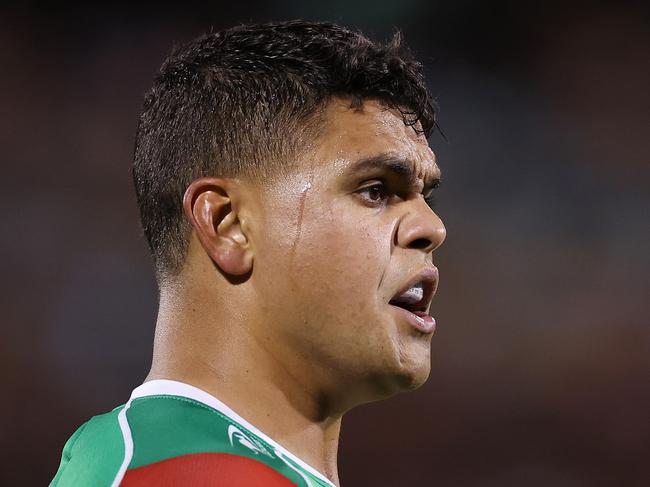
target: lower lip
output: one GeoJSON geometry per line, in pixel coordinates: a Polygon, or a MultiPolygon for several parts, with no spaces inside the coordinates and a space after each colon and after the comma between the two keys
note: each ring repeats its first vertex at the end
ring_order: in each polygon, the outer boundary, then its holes
{"type": "Polygon", "coordinates": [[[419,331],[423,333],[429,334],[434,332],[436,327],[435,319],[426,313],[421,311],[411,312],[403,308],[393,305],[389,305],[396,309],[403,314],[412,326],[419,331]]]}

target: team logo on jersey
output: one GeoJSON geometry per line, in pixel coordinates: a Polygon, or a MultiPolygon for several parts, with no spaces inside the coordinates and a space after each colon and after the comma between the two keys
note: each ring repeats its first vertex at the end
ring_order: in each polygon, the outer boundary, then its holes
{"type": "Polygon", "coordinates": [[[229,425],[228,430],[228,435],[231,446],[234,446],[234,442],[235,440],[241,445],[253,451],[257,455],[262,454],[274,459],[275,457],[261,442],[247,435],[233,425],[229,425]]]}

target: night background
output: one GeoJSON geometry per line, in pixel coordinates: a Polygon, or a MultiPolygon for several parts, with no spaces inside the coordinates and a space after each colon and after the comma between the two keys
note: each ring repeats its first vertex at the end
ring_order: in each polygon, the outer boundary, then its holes
{"type": "Polygon", "coordinates": [[[437,210],[447,227],[447,241],[433,257],[442,278],[431,312],[439,324],[432,343],[433,366],[429,382],[418,391],[356,409],[344,418],[338,465],[343,487],[408,485],[478,487],[650,486],[650,49],[650,10],[644,2],[400,1],[335,1],[313,5],[298,0],[223,3],[186,1],[175,5],[48,7],[32,2],[0,7],[0,191],[2,338],[0,342],[0,486],[45,486],[55,474],[65,441],[83,421],[125,402],[148,373],[158,297],[153,272],[139,220],[130,171],[135,129],[144,93],[173,45],[238,23],[299,18],[335,21],[385,40],[397,26],[425,66],[429,85],[440,106],[438,121],[449,142],[434,134],[430,140],[444,175],[437,210]]]}

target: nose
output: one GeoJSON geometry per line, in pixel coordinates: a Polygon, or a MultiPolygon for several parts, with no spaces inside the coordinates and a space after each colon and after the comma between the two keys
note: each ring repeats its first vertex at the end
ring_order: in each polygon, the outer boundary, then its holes
{"type": "Polygon", "coordinates": [[[446,229],[442,221],[439,217],[426,203],[422,197],[411,201],[412,205],[412,209],[400,223],[397,233],[397,244],[404,248],[420,249],[425,253],[431,253],[441,245],[446,237],[446,229]]]}

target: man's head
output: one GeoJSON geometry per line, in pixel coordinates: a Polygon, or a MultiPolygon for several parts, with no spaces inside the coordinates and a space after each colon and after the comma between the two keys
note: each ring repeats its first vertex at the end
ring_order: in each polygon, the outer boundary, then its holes
{"type": "Polygon", "coordinates": [[[426,138],[434,125],[434,103],[423,81],[420,64],[415,61],[396,35],[387,45],[372,42],[359,34],[331,24],[294,22],[239,27],[200,38],[176,51],[164,64],[152,90],[147,94],[136,140],[134,176],[143,224],[154,258],[160,287],[184,281],[200,287],[218,316],[250,323],[241,333],[249,335],[287,368],[307,377],[320,393],[340,396],[343,388],[350,389],[340,408],[422,384],[428,374],[431,332],[401,309],[388,303],[429,270],[424,292],[430,296],[438,282],[430,254],[445,238],[444,226],[422,197],[440,176],[426,138]]]}

